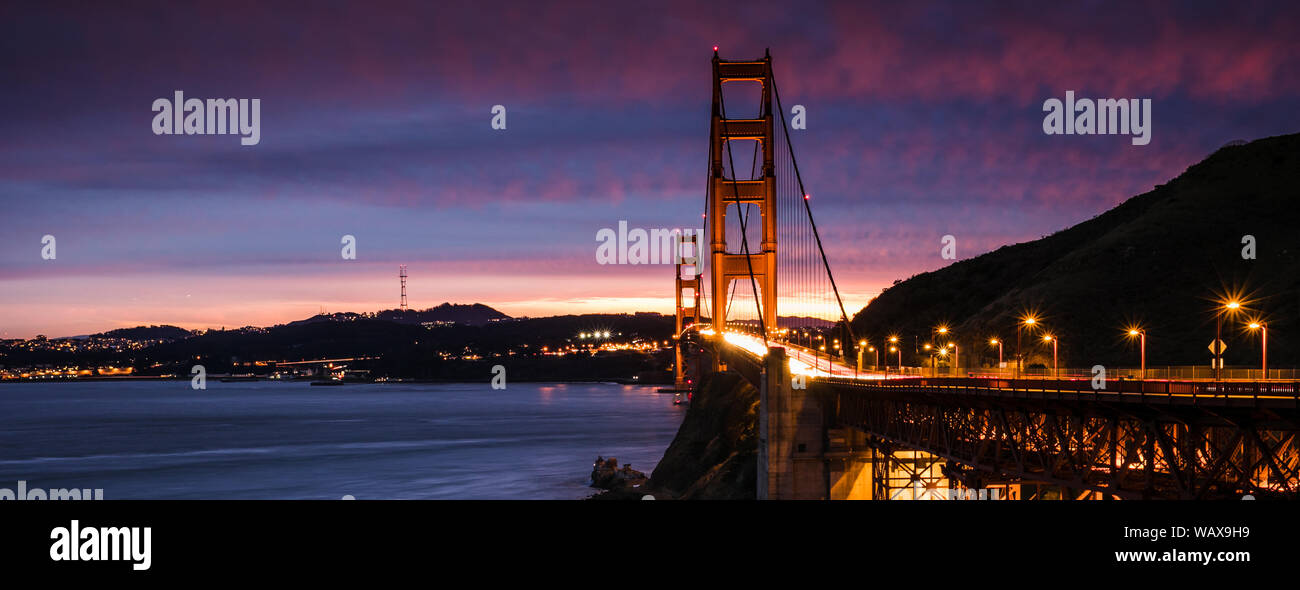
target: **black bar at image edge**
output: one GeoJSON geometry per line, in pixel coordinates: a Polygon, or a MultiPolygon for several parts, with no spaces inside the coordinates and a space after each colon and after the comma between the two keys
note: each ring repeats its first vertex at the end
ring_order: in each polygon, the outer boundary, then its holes
{"type": "MultiPolygon", "coordinates": [[[[434,560],[442,572],[473,572],[507,563],[589,575],[595,564],[651,565],[666,560],[764,560],[763,554],[856,560],[868,555],[893,565],[922,565],[938,559],[954,566],[982,566],[994,561],[1029,560],[1039,565],[1195,575],[1199,572],[1265,571],[1287,567],[1294,560],[1286,548],[1297,521],[1294,504],[1267,502],[1135,502],[1047,503],[979,502],[801,503],[305,501],[157,501],[57,502],[1,502],[0,560],[6,573],[172,578],[213,570],[229,575],[258,571],[277,571],[312,577],[348,572],[423,570],[434,560]],[[114,561],[53,560],[51,554],[60,528],[70,531],[75,519],[78,529],[115,527],[150,528],[149,569],[137,571],[129,557],[114,561]],[[1151,562],[1119,561],[1118,552],[1128,559],[1155,559],[1151,562]]],[[[508,567],[499,575],[523,574],[508,567]]]]}

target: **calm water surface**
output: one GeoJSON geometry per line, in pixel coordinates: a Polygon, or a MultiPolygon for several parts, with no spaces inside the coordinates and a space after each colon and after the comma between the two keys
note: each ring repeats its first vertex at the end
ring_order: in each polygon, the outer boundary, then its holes
{"type": "Polygon", "coordinates": [[[606,384],[510,384],[506,390],[493,390],[486,384],[368,384],[313,388],[306,382],[221,383],[211,380],[206,391],[191,390],[188,381],[0,384],[0,488],[15,489],[20,479],[30,488],[103,488],[105,499],[337,499],[350,494],[359,499],[580,499],[595,491],[587,486],[592,461],[600,453],[649,473],[673,438],[685,410],[652,388],[606,384]]]}

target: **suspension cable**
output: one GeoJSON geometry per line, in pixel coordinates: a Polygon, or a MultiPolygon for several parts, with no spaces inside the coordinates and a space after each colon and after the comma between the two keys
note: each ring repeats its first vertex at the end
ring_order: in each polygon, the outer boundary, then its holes
{"type": "MultiPolygon", "coordinates": [[[[850,342],[856,342],[856,338],[844,308],[842,300],[828,262],[812,212],[807,198],[803,198],[804,206],[810,223],[815,241],[841,313],[842,319],[849,336],[849,342],[844,342],[846,351],[850,342]]],[[[785,112],[780,99],[779,92],[773,70],[772,77],[773,91],[776,97],[778,109],[781,115],[782,127],[785,135],[791,161],[799,187],[800,194],[807,196],[803,183],[793,148],[791,139],[786,126],[785,112]]]]}

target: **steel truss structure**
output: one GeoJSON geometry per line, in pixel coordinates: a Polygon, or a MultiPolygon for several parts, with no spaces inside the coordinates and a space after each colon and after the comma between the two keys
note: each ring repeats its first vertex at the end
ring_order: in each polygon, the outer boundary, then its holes
{"type": "Polygon", "coordinates": [[[1239,499],[1244,495],[1296,499],[1300,490],[1300,450],[1296,439],[1298,416],[1296,405],[1259,403],[1249,406],[1213,403],[1213,397],[1193,404],[1170,403],[1168,399],[1127,400],[1039,399],[969,394],[952,387],[934,388],[922,378],[910,386],[899,382],[880,387],[867,384],[818,383],[818,391],[833,400],[831,422],[855,428],[886,441],[924,451],[1003,481],[1008,477],[1094,491],[1122,498],[1239,499]]]}

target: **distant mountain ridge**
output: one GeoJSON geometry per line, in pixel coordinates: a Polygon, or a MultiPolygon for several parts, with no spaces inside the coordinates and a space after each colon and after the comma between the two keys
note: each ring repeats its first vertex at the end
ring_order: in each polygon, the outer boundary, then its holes
{"type": "Polygon", "coordinates": [[[105,332],[89,335],[90,339],[118,339],[142,341],[147,340],[179,340],[195,335],[192,331],[169,325],[152,325],[110,330],[105,332]]]}
{"type": "MultiPolygon", "coordinates": [[[[1009,246],[910,278],[887,289],[852,318],[857,335],[875,340],[892,333],[905,334],[907,342],[926,342],[934,326],[948,324],[965,352],[965,367],[996,359],[997,350],[987,343],[994,336],[1004,341],[1006,359],[1012,356],[1018,319],[1028,312],[1037,314],[1042,326],[1060,336],[1061,365],[1138,364],[1136,346],[1121,335],[1126,323],[1140,323],[1148,330],[1148,364],[1209,364],[1208,343],[1214,338],[1215,299],[1238,288],[1245,289],[1248,311],[1225,323],[1223,339],[1228,342],[1227,363],[1246,366],[1259,364],[1259,335],[1245,332],[1242,326],[1248,313],[1268,320],[1270,367],[1296,366],[1300,335],[1300,207],[1300,133],[1225,146],[1169,182],[1137,196],[1093,218],[1039,240],[1009,246]],[[1242,258],[1245,236],[1255,239],[1255,259],[1242,258]]],[[[1037,333],[1025,349],[1050,360],[1050,348],[1043,349],[1037,333]]]]}
{"type": "Polygon", "coordinates": [[[310,318],[289,323],[290,326],[323,321],[350,321],[363,318],[381,320],[407,324],[441,323],[471,325],[483,325],[489,322],[512,319],[511,317],[489,306],[480,303],[468,304],[454,304],[445,302],[437,306],[421,310],[408,310],[392,309],[369,313],[344,312],[329,314],[319,314],[310,318]]]}

